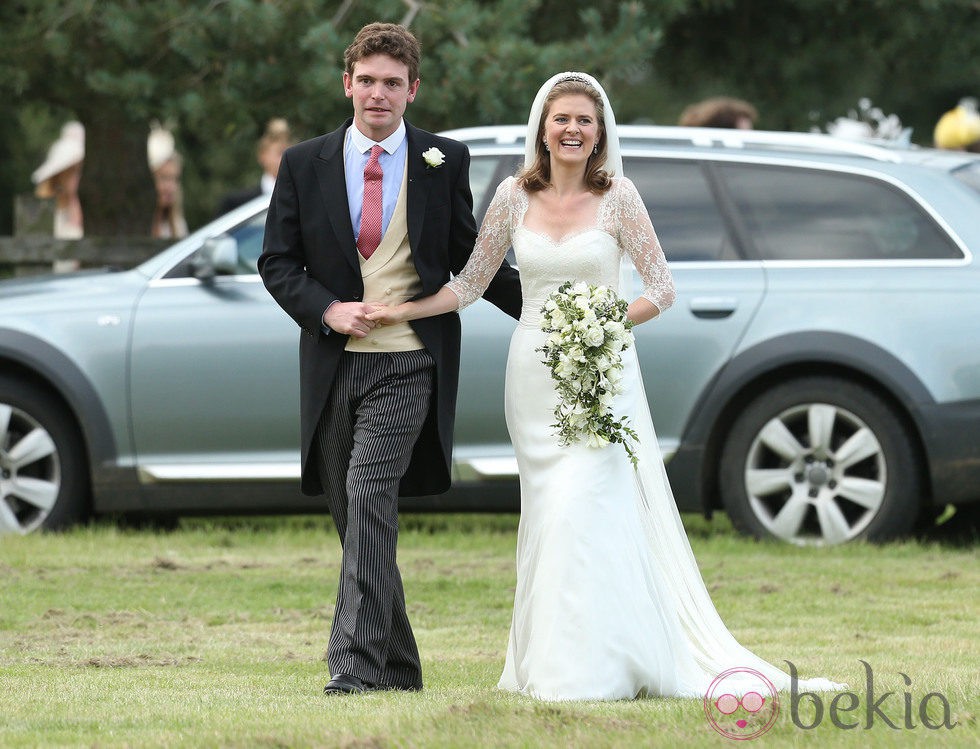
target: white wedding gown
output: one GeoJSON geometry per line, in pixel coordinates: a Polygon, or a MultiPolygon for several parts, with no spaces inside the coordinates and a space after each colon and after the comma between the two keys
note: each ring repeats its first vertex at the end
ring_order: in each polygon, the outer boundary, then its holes
{"type": "MultiPolygon", "coordinates": [[[[627,253],[644,279],[644,296],[663,310],[672,304],[675,290],[658,240],[636,189],[628,179],[617,179],[600,204],[596,226],[555,241],[523,226],[528,197],[512,177],[501,185],[488,212],[470,263],[450,285],[464,305],[479,297],[511,243],[516,253],[524,297],[522,317],[512,337],[506,375],[505,410],[520,473],[521,507],[517,552],[517,586],[506,661],[498,687],[546,700],[620,699],[646,695],[703,697],[718,674],[735,667],[760,672],[779,690],[788,689],[790,676],[740,646],[721,621],[707,593],[670,490],[633,346],[624,353],[623,392],[615,398],[614,415],[628,415],[638,436],[636,469],[620,444],[595,449],[582,444],[559,447],[553,428],[556,397],[550,373],[537,350],[546,338],[539,326],[543,302],[563,281],[574,280],[618,288],[622,254],[627,253]]],[[[765,685],[747,673],[726,683],[726,691],[765,693],[765,685]]],[[[801,682],[801,689],[832,689],[841,686],[822,679],[801,682]]]]}

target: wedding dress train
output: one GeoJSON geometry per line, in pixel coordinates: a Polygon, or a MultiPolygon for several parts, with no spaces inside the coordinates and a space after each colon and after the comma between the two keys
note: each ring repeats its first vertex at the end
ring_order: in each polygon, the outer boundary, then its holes
{"type": "MultiPolygon", "coordinates": [[[[673,301],[673,284],[655,233],[633,184],[620,178],[601,201],[595,226],[554,241],[523,226],[528,197],[512,178],[499,186],[469,267],[449,285],[465,304],[476,298],[511,243],[515,249],[524,295],[523,314],[511,341],[506,376],[505,403],[507,423],[518,462],[522,503],[517,545],[517,585],[506,662],[498,687],[546,700],[619,699],[648,695],[703,697],[714,679],[731,668],[741,672],[725,683],[728,691],[742,694],[767,689],[752,672],[763,675],[777,690],[788,689],[790,676],[739,645],[722,622],[703,583],[667,479],[633,346],[623,354],[623,391],[615,398],[614,415],[627,415],[638,436],[635,470],[621,444],[592,448],[580,443],[560,448],[552,428],[556,396],[549,369],[541,362],[545,335],[539,328],[542,304],[563,281],[572,280],[618,288],[621,259],[626,252],[644,279],[644,295],[663,310],[673,301]]],[[[821,678],[800,682],[800,689],[834,689],[840,686],[821,678]]]]}

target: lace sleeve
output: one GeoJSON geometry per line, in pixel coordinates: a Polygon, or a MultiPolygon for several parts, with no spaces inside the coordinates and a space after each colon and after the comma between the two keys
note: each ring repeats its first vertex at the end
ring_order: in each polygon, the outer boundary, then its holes
{"type": "Polygon", "coordinates": [[[514,178],[509,178],[498,186],[481,226],[473,252],[462,271],[446,285],[459,299],[459,309],[466,307],[481,297],[497,272],[511,243],[511,198],[515,182],[514,178]]]}
{"type": "Polygon", "coordinates": [[[629,179],[622,177],[617,201],[618,225],[618,240],[622,251],[629,254],[643,281],[644,289],[642,296],[652,303],[662,312],[672,305],[676,296],[674,283],[665,257],[649,215],[635,186],[629,179]]]}

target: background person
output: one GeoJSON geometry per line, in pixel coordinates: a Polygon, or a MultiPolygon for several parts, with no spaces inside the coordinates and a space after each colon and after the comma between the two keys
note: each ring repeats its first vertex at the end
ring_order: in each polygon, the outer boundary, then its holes
{"type": "Polygon", "coordinates": [[[175,142],[172,133],[158,125],[154,125],[148,138],[147,147],[148,164],[153,177],[156,194],[156,204],[151,226],[151,236],[155,238],[182,238],[188,234],[188,227],[184,216],[181,184],[182,166],[182,158],[175,148],[175,142]]]}
{"type": "Polygon", "coordinates": [[[78,193],[85,153],[85,130],[80,122],[72,121],[64,124],[59,138],[50,146],[45,162],[33,172],[32,179],[37,197],[55,200],[53,236],[59,239],[77,239],[83,236],[83,215],[78,193]]]}
{"type": "Polygon", "coordinates": [[[679,125],[684,126],[741,129],[753,129],[758,118],[757,110],[753,105],[744,100],[731,97],[713,97],[688,106],[683,111],[679,120],[679,125]]]}
{"type": "Polygon", "coordinates": [[[258,142],[256,156],[263,171],[258,184],[251,187],[227,193],[221,200],[218,215],[222,215],[247,202],[263,194],[271,194],[278,174],[282,153],[295,141],[287,121],[281,118],[275,118],[268,122],[265,132],[258,142]]]}
{"type": "Polygon", "coordinates": [[[977,109],[977,100],[973,98],[964,98],[959,102],[958,106],[942,115],[934,128],[934,143],[937,148],[951,150],[959,150],[980,153],[980,114],[977,109]]]}

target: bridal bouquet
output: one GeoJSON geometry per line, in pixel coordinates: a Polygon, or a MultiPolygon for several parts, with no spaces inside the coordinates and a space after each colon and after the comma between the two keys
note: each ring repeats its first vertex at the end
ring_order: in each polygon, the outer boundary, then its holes
{"type": "Polygon", "coordinates": [[[563,446],[583,440],[592,447],[601,447],[611,443],[622,443],[634,466],[638,462],[632,443],[638,439],[626,416],[617,418],[611,413],[614,396],[622,391],[622,354],[632,343],[629,331],[634,325],[627,317],[627,303],[607,287],[569,281],[562,284],[547,300],[542,311],[541,329],[548,334],[545,345],[537,350],[544,353],[543,363],[549,367],[560,400],[554,410],[559,444],[563,446]]]}

